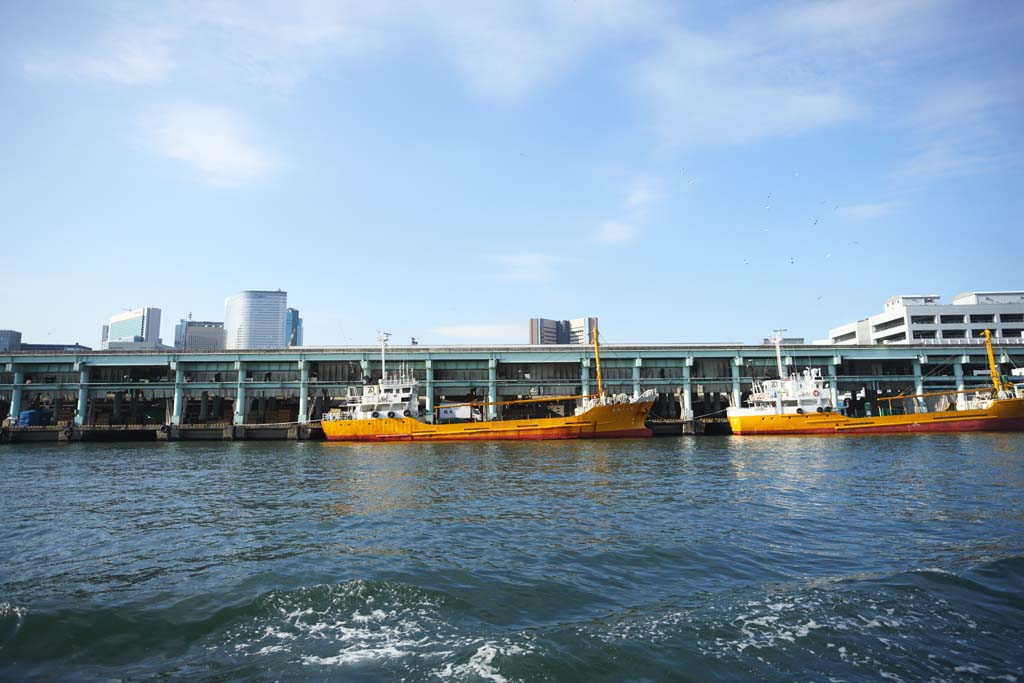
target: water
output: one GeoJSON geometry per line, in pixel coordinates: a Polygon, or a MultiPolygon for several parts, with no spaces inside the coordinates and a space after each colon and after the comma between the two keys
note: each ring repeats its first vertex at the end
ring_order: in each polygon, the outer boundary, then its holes
{"type": "Polygon", "coordinates": [[[427,445],[408,444],[218,443],[11,445],[0,447],[0,680],[146,681],[398,681],[1024,681],[1024,435],[976,434],[857,438],[681,438],[596,442],[427,445]]]}

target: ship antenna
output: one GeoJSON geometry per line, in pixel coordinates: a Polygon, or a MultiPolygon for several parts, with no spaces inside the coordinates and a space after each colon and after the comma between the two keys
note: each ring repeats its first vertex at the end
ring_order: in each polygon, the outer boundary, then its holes
{"type": "Polygon", "coordinates": [[[787,330],[783,329],[777,329],[775,332],[774,342],[775,346],[777,363],[777,367],[780,379],[787,380],[788,374],[782,362],[781,351],[781,345],[783,337],[782,334],[787,330]]]}
{"type": "Polygon", "coordinates": [[[390,336],[390,333],[382,331],[378,331],[378,339],[381,344],[381,382],[383,383],[386,377],[385,368],[385,348],[390,336]]]}

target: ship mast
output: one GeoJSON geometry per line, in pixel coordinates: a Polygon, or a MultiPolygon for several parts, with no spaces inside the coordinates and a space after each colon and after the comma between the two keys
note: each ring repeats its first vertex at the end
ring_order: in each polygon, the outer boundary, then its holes
{"type": "Polygon", "coordinates": [[[381,381],[382,383],[386,380],[385,365],[385,348],[390,336],[391,336],[389,332],[378,331],[378,339],[381,344],[381,381]]]}
{"type": "Polygon", "coordinates": [[[1003,393],[1004,389],[1003,385],[1000,379],[998,366],[995,360],[993,348],[991,342],[991,332],[986,328],[982,333],[985,341],[990,371],[993,385],[998,395],[1003,393]]]}
{"type": "Polygon", "coordinates": [[[598,335],[598,330],[596,325],[593,331],[593,342],[595,354],[596,367],[598,387],[598,393],[603,403],[604,392],[600,361],[598,335]]]}
{"type": "Polygon", "coordinates": [[[781,343],[783,338],[782,333],[786,331],[785,329],[777,329],[774,340],[776,353],[777,367],[779,378],[785,380],[789,376],[782,362],[781,351],[781,343]]]}

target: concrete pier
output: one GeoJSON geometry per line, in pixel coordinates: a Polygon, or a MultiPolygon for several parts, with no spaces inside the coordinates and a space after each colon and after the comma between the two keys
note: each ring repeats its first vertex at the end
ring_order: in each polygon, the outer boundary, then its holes
{"type": "MultiPolygon", "coordinates": [[[[317,419],[351,389],[360,390],[366,378],[380,378],[379,347],[309,348],[264,351],[178,352],[136,351],[0,353],[0,442],[101,440],[322,439],[317,419]],[[47,415],[48,424],[19,426],[19,417],[25,410],[47,415]]],[[[748,397],[753,381],[776,376],[774,347],[767,345],[711,344],[622,344],[601,347],[602,375],[607,393],[629,395],[651,388],[659,395],[650,422],[661,432],[697,433],[722,429],[725,410],[748,397]]],[[[596,362],[590,345],[448,346],[390,346],[386,362],[413,373],[420,383],[422,411],[430,415],[438,404],[588,394],[596,391],[596,362]]],[[[875,400],[899,393],[982,389],[989,385],[987,358],[981,340],[967,339],[955,344],[845,346],[809,345],[785,348],[785,362],[793,371],[816,366],[827,379],[832,403],[838,406],[841,395],[863,393],[875,400]]],[[[1024,339],[997,339],[1000,362],[1024,365],[1024,339]]]]}

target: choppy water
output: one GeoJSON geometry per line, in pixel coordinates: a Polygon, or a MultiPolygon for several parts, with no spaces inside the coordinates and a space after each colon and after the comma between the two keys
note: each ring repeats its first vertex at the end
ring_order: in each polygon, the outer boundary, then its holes
{"type": "Polygon", "coordinates": [[[924,435],[886,438],[690,438],[594,442],[439,445],[279,443],[0,446],[0,680],[378,681],[1019,681],[1024,673],[1024,435],[924,435]]]}

